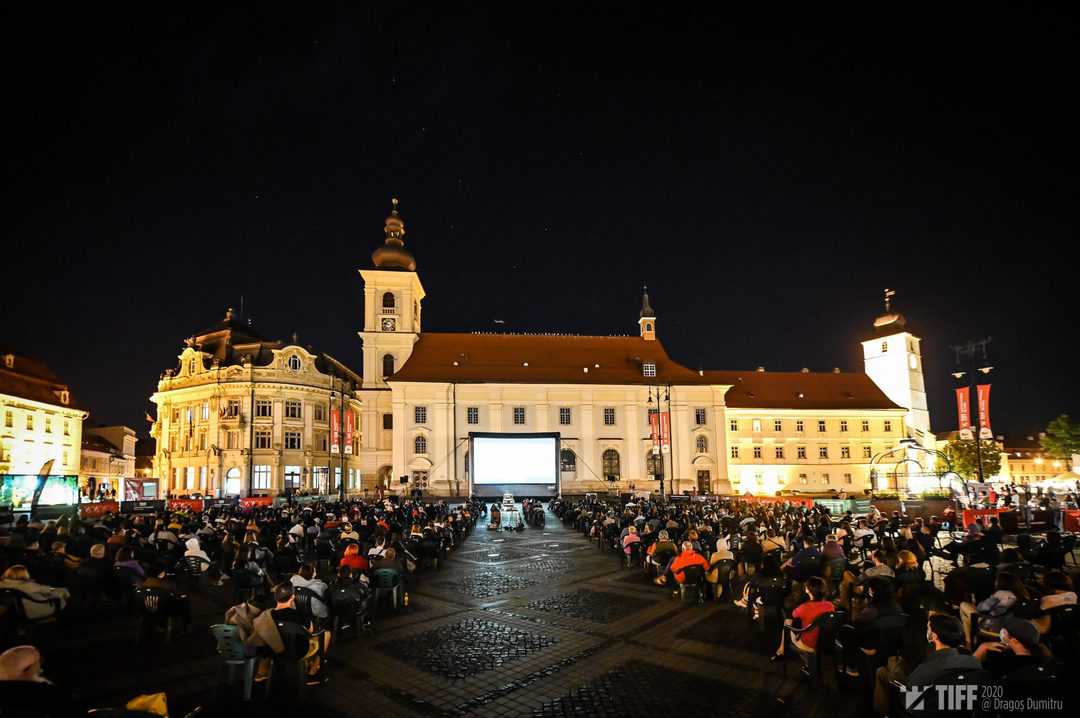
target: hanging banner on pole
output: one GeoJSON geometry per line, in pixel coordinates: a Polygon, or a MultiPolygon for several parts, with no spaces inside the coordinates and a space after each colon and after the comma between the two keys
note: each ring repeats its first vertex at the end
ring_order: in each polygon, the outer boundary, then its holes
{"type": "Polygon", "coordinates": [[[979,436],[980,439],[993,439],[990,422],[989,404],[991,384],[978,384],[977,389],[979,436]]]}
{"type": "Polygon", "coordinates": [[[340,452],[339,440],[341,415],[338,409],[331,409],[330,414],[330,454],[336,454],[340,452]]]}
{"type": "Polygon", "coordinates": [[[670,427],[670,413],[654,410],[650,410],[649,415],[649,419],[654,452],[658,448],[664,453],[670,453],[670,440],[671,436],[670,427]]]}
{"type": "Polygon", "coordinates": [[[344,412],[344,454],[348,455],[352,455],[353,451],[353,438],[354,424],[355,420],[353,411],[347,408],[344,412]]]}
{"type": "Polygon", "coordinates": [[[960,439],[966,441],[974,439],[971,427],[970,398],[970,387],[964,387],[955,389],[958,415],[958,427],[960,439]]]}

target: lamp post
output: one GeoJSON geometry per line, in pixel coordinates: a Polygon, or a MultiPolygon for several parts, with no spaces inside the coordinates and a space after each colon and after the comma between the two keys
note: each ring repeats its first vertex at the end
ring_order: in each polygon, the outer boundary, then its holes
{"type": "MultiPolygon", "coordinates": [[[[988,337],[977,341],[971,340],[962,345],[954,345],[950,347],[955,353],[956,359],[956,366],[952,376],[960,388],[966,388],[969,392],[976,387],[976,371],[987,377],[994,367],[989,364],[986,346],[991,342],[993,338],[988,337]]],[[[981,446],[982,440],[979,430],[980,421],[978,399],[971,406],[971,415],[970,422],[975,428],[975,441],[977,468],[977,479],[979,483],[985,483],[981,446]]]]}
{"type": "MultiPolygon", "coordinates": [[[[648,409],[650,413],[655,411],[657,418],[657,446],[653,446],[653,450],[659,450],[659,487],[661,500],[665,498],[664,483],[664,476],[665,472],[663,447],[664,441],[663,416],[661,400],[661,386],[649,386],[648,409]],[[653,409],[653,388],[656,392],[656,410],[653,409]]],[[[668,401],[669,413],[670,418],[670,391],[668,391],[666,399],[668,401]]],[[[655,467],[655,459],[653,465],[655,467]]]]}

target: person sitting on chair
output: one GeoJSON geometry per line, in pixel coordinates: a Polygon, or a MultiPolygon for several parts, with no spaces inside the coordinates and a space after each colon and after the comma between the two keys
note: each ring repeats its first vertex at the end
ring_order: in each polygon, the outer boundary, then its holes
{"type": "MultiPolygon", "coordinates": [[[[830,601],[824,600],[828,590],[825,580],[817,576],[811,576],[805,581],[804,590],[809,600],[802,603],[793,610],[792,617],[784,620],[785,626],[794,626],[798,628],[805,628],[811,625],[818,616],[833,612],[836,608],[830,601]]],[[[793,638],[792,643],[805,664],[809,655],[816,651],[819,631],[816,627],[814,630],[806,631],[793,638]]],[[[775,655],[771,660],[775,661],[783,656],[787,631],[785,630],[781,636],[781,643],[775,655]]]]}
{"type": "Polygon", "coordinates": [[[9,589],[14,590],[34,600],[23,600],[23,606],[27,617],[32,620],[45,618],[53,615],[56,611],[53,604],[46,602],[50,599],[59,599],[60,611],[64,608],[71,595],[67,588],[46,586],[33,581],[26,566],[17,564],[8,568],[0,577],[0,589],[9,589]]]}
{"type": "Polygon", "coordinates": [[[295,587],[301,587],[311,590],[319,597],[311,602],[312,614],[317,618],[326,619],[329,615],[328,607],[326,601],[327,584],[316,577],[315,566],[309,562],[301,566],[298,573],[293,575],[288,581],[295,587]]]}
{"type": "Polygon", "coordinates": [[[631,524],[627,528],[627,532],[622,540],[623,551],[628,557],[632,551],[631,546],[636,543],[640,544],[642,538],[638,535],[636,526],[631,524]]]}
{"type": "Polygon", "coordinates": [[[353,571],[367,571],[370,565],[367,559],[360,552],[360,548],[358,544],[348,544],[345,549],[344,554],[339,564],[339,567],[346,567],[353,571]]]}
{"type": "MultiPolygon", "coordinates": [[[[276,608],[260,613],[253,622],[254,633],[244,643],[259,648],[266,647],[275,654],[283,654],[286,648],[276,623],[292,623],[313,632],[314,628],[295,607],[295,596],[292,584],[286,582],[277,585],[272,589],[276,608]]],[[[323,681],[317,677],[322,666],[317,656],[319,636],[313,636],[305,659],[309,685],[318,684],[323,681]]],[[[322,637],[324,650],[329,646],[329,632],[324,632],[322,637]]]]}
{"type": "Polygon", "coordinates": [[[692,542],[688,540],[681,544],[681,553],[671,559],[663,576],[658,577],[655,581],[658,585],[672,584],[672,579],[679,584],[685,583],[686,578],[685,569],[691,566],[700,566],[703,571],[708,569],[708,563],[701,555],[694,551],[692,542]]]}

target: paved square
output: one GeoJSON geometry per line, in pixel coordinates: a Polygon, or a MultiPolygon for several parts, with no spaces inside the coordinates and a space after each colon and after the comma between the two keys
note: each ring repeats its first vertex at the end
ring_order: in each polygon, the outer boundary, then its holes
{"type": "Polygon", "coordinates": [[[529,609],[546,612],[552,612],[604,624],[620,619],[646,607],[653,605],[649,600],[629,597],[615,594],[584,589],[579,590],[533,601],[526,605],[529,609]]]}

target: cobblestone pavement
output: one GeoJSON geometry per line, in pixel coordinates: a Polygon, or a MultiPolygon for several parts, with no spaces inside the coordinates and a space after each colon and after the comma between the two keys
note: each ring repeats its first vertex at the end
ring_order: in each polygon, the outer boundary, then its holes
{"type": "Polygon", "coordinates": [[[636,716],[677,715],[686,708],[695,716],[825,716],[837,718],[859,715],[858,702],[848,693],[845,699],[804,683],[792,665],[785,679],[778,665],[767,662],[770,649],[731,605],[682,605],[669,591],[652,585],[638,569],[625,569],[617,552],[604,550],[548,515],[547,527],[508,533],[476,529],[456,553],[409,584],[409,605],[396,613],[375,616],[373,633],[343,637],[331,647],[326,669],[328,685],[307,690],[297,701],[256,699],[246,706],[222,686],[223,671],[208,630],[234,601],[230,586],[204,586],[192,595],[193,625],[165,645],[160,636],[133,646],[134,620],[108,611],[90,611],[52,640],[43,637],[46,672],[96,705],[119,705],[139,693],[167,691],[171,715],[181,716],[200,705],[204,716],[251,714],[301,716],[636,716]]]}

